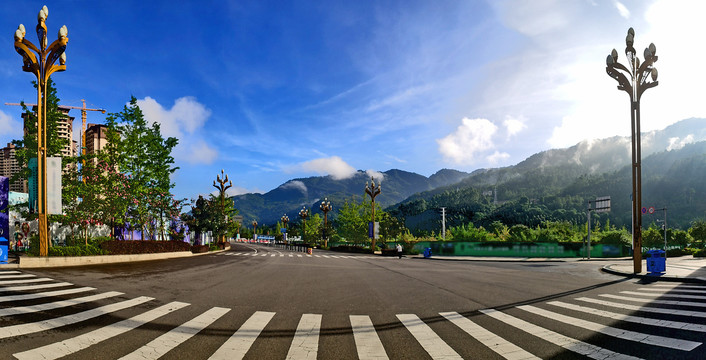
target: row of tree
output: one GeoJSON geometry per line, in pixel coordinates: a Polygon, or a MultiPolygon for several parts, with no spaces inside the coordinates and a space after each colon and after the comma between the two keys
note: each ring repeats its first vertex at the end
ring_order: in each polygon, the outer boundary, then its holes
{"type": "MultiPolygon", "coordinates": [[[[106,147],[94,154],[81,154],[71,157],[63,157],[62,188],[63,215],[52,215],[49,220],[69,226],[72,231],[82,231],[87,238],[89,225],[108,225],[112,228],[140,230],[142,240],[147,236],[166,238],[166,230],[173,219],[178,218],[184,200],[178,200],[170,193],[173,186],[170,177],[177,170],[171,152],[178,142],[174,137],[163,138],[159,123],[148,124],[134,97],[119,113],[112,113],[107,116],[106,147]]],[[[22,139],[13,141],[17,148],[16,157],[22,171],[14,176],[12,181],[22,181],[30,177],[29,160],[37,155],[37,117],[24,104],[26,133],[22,139]]],[[[57,136],[58,123],[68,116],[59,112],[59,100],[53,82],[49,80],[47,86],[47,156],[61,156],[61,151],[71,145],[70,140],[57,136]]],[[[29,212],[28,206],[19,208],[24,218],[31,220],[37,215],[29,212]]]]}

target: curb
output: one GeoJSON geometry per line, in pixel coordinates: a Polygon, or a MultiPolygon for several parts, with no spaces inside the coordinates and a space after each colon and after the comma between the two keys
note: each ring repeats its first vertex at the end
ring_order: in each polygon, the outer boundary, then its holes
{"type": "Polygon", "coordinates": [[[636,274],[613,269],[612,268],[613,265],[606,265],[601,268],[601,271],[611,274],[615,275],[622,276],[629,278],[636,278],[654,281],[676,282],[689,283],[697,283],[702,284],[706,283],[706,279],[690,277],[679,277],[671,275],[663,275],[659,276],[646,274],[636,274]]]}

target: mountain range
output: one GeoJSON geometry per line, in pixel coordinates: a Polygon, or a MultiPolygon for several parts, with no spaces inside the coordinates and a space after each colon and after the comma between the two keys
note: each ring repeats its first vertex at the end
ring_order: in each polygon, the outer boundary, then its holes
{"type": "MultiPolygon", "coordinates": [[[[285,213],[293,220],[304,205],[314,213],[318,211],[318,202],[327,197],[335,207],[354,196],[365,197],[365,182],[372,178],[382,186],[382,193],[375,199],[378,203],[406,219],[406,225],[412,229],[436,228],[439,221],[438,207],[449,207],[451,221],[455,217],[458,222],[504,220],[501,215],[494,215],[505,203],[525,198],[537,204],[542,201],[557,202],[544,204],[551,212],[571,211],[585,216],[586,201],[596,196],[609,195],[614,197],[613,223],[629,225],[630,213],[629,196],[631,192],[630,168],[631,156],[631,138],[615,136],[610,138],[583,141],[569,148],[548,150],[533,155],[516,165],[499,168],[481,169],[468,173],[451,169],[443,169],[429,177],[397,169],[376,173],[359,171],[350,178],[339,180],[326,176],[293,179],[264,194],[246,194],[234,196],[235,206],[246,222],[254,218],[263,223],[275,223],[285,213]]],[[[706,159],[706,119],[693,118],[680,121],[664,129],[642,133],[643,189],[643,205],[648,201],[668,203],[667,196],[660,191],[669,186],[672,194],[687,192],[686,197],[706,199],[706,189],[700,186],[706,176],[706,169],[698,168],[706,159]],[[673,176],[690,173],[691,177],[673,176]]],[[[694,215],[694,211],[687,211],[692,216],[705,216],[704,212],[694,215]]],[[[688,204],[669,204],[676,209],[688,204]]],[[[691,209],[701,208],[692,202],[691,209]]],[[[684,218],[680,222],[685,223],[692,220],[684,218]]]]}

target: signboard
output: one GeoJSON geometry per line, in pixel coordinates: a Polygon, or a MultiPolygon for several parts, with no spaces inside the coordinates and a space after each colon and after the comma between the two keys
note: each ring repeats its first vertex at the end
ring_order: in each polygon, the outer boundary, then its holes
{"type": "Polygon", "coordinates": [[[38,180],[37,173],[38,171],[37,158],[29,158],[28,168],[30,169],[30,175],[28,181],[29,203],[29,213],[38,213],[38,180]]]}
{"type": "Polygon", "coordinates": [[[5,177],[0,177],[0,263],[8,263],[9,234],[9,218],[7,210],[9,199],[9,178],[5,177]]]}
{"type": "Polygon", "coordinates": [[[369,238],[379,239],[379,222],[369,222],[369,238]]]}
{"type": "Polygon", "coordinates": [[[47,157],[47,214],[62,214],[62,161],[62,157],[47,157]]]}
{"type": "Polygon", "coordinates": [[[611,200],[610,196],[605,196],[607,197],[601,197],[597,198],[596,197],[594,210],[596,213],[609,212],[611,208],[611,200]]]}

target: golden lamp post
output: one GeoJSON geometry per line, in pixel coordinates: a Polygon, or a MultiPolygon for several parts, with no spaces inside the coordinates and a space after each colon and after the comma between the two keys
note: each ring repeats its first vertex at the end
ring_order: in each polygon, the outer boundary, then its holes
{"type": "Polygon", "coordinates": [[[303,243],[304,241],[306,227],[305,222],[306,224],[306,219],[309,215],[309,214],[308,210],[304,207],[300,210],[299,215],[299,216],[302,220],[303,225],[302,226],[302,233],[301,238],[303,243]]]}
{"type": "Polygon", "coordinates": [[[634,273],[640,273],[642,269],[642,215],[641,192],[641,178],[640,99],[644,91],[658,85],[657,79],[658,71],[653,65],[658,59],[655,45],[651,44],[644,51],[644,62],[640,63],[633,46],[635,33],[631,27],[627,32],[625,53],[629,64],[628,68],[618,62],[618,53],[614,48],[606,60],[606,73],[618,82],[618,90],[622,90],[629,94],[630,101],[632,138],[632,207],[633,251],[634,273]]]}
{"type": "Polygon", "coordinates": [[[369,228],[369,235],[372,241],[372,251],[375,252],[376,241],[375,234],[375,197],[380,194],[381,190],[381,184],[376,185],[372,176],[370,185],[366,182],[365,192],[371,197],[371,222],[369,228]]]}
{"type": "MultiPolygon", "coordinates": [[[[225,218],[226,223],[228,219],[226,214],[225,216],[225,198],[226,192],[232,185],[232,181],[229,181],[227,174],[224,174],[224,170],[221,168],[221,174],[217,175],[217,179],[213,183],[213,187],[219,190],[220,196],[221,211],[225,218]]],[[[222,234],[221,237],[220,242],[225,243],[225,234],[222,234]]]]}
{"type": "Polygon", "coordinates": [[[281,222],[283,223],[284,227],[284,235],[283,235],[285,246],[287,243],[287,223],[289,222],[289,218],[286,214],[281,217],[281,222]]]}
{"type": "Polygon", "coordinates": [[[38,191],[37,195],[38,201],[38,222],[40,246],[39,250],[40,256],[48,256],[48,246],[47,197],[47,186],[46,163],[47,152],[46,97],[46,85],[52,73],[67,70],[65,65],[66,59],[65,51],[68,41],[66,25],[61,27],[58,33],[58,39],[48,45],[47,36],[47,28],[45,22],[48,16],[48,9],[45,5],[38,14],[38,23],[36,30],[39,41],[39,48],[25,38],[26,33],[24,25],[20,24],[14,35],[14,48],[23,58],[23,71],[33,73],[37,79],[37,177],[38,191]],[[60,65],[54,65],[58,59],[60,65]]]}
{"type": "Polygon", "coordinates": [[[330,201],[326,198],[321,202],[320,206],[320,210],[324,213],[324,224],[323,231],[324,243],[324,247],[328,247],[327,241],[328,239],[326,232],[327,230],[327,216],[328,212],[332,210],[332,207],[330,201]]]}

